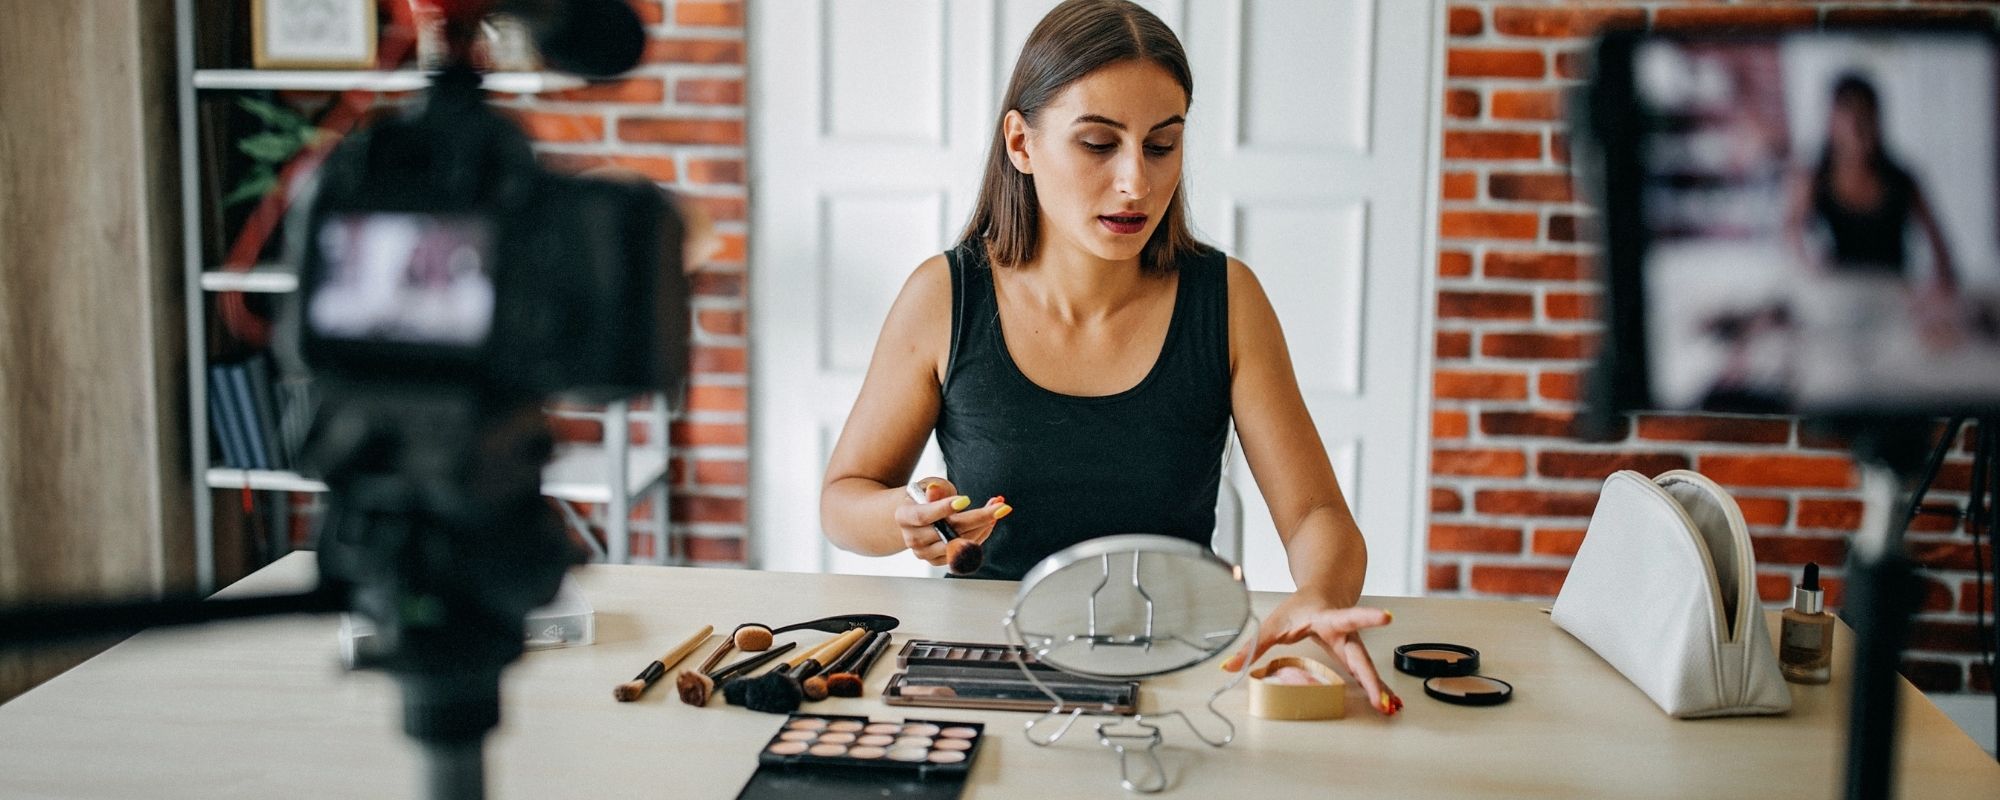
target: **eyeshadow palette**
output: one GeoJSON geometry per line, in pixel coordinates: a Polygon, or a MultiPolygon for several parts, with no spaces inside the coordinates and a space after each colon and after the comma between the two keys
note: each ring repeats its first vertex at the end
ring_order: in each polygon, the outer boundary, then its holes
{"type": "MultiPolygon", "coordinates": [[[[1010,644],[955,642],[928,640],[910,640],[898,651],[896,664],[901,670],[916,666],[986,667],[1018,670],[1016,655],[1022,648],[1010,644]]],[[[1031,669],[1054,672],[1053,668],[1041,663],[1030,653],[1025,660],[1031,669]]]]}
{"type": "MultiPolygon", "coordinates": [[[[890,705],[1042,712],[1051,708],[1050,697],[1010,664],[1007,670],[973,667],[913,666],[891,677],[882,694],[883,702],[890,705]]],[[[1061,698],[1063,711],[1082,709],[1095,712],[1130,714],[1136,712],[1139,684],[1135,681],[1106,681],[1086,679],[1055,672],[1037,672],[1037,679],[1061,698]]]]}
{"type": "Polygon", "coordinates": [[[956,798],[984,739],[982,723],[912,719],[897,721],[874,720],[859,716],[792,714],[760,751],[758,770],[739,796],[739,800],[803,796],[809,793],[816,798],[873,797],[956,798]]]}

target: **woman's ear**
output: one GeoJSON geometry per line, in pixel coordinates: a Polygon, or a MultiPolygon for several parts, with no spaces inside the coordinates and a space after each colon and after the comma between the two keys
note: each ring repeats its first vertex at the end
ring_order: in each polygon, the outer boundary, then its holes
{"type": "Polygon", "coordinates": [[[1027,142],[1030,131],[1024,116],[1019,110],[1009,110],[1003,118],[1003,139],[1007,154],[1014,167],[1023,174],[1033,174],[1032,166],[1027,147],[1027,142]]]}

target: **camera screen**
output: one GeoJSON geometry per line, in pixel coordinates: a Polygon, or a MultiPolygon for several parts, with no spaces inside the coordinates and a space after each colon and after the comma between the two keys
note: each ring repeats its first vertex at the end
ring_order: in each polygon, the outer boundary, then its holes
{"type": "MultiPolygon", "coordinates": [[[[1642,39],[1630,50],[1629,83],[1642,124],[1625,157],[1637,157],[1636,197],[1607,197],[1607,204],[1633,203],[1645,239],[1638,277],[1624,277],[1639,294],[1649,394],[1656,408],[1762,412],[1826,410],[1915,410],[2000,403],[2000,182],[1996,182],[1996,53],[1991,39],[1978,34],[1899,32],[1812,34],[1760,39],[1642,39]]],[[[1633,247],[1614,238],[1609,248],[1633,247]]]]}
{"type": "Polygon", "coordinates": [[[494,317],[493,233],[487,222],[476,217],[399,213],[334,214],[316,233],[324,268],[308,303],[307,318],[316,335],[327,339],[473,348],[485,343],[494,317]]]}

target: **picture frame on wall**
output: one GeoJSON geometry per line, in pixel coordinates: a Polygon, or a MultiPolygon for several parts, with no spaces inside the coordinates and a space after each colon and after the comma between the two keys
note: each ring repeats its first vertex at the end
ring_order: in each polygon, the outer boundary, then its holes
{"type": "Polygon", "coordinates": [[[375,67],[377,38],[376,0],[252,0],[253,64],[257,69],[367,69],[375,67]]]}

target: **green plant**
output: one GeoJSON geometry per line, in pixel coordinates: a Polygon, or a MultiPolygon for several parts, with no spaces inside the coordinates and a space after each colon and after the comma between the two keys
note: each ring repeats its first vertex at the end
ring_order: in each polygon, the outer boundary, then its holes
{"type": "Polygon", "coordinates": [[[327,133],[312,125],[304,116],[289,108],[262,100],[244,97],[237,100],[238,106],[263,122],[265,130],[245,137],[237,143],[238,149],[252,160],[252,166],[237,185],[223,200],[224,207],[234,207],[244,202],[259,199],[278,186],[278,170],[301,150],[319,141],[327,133]]]}

